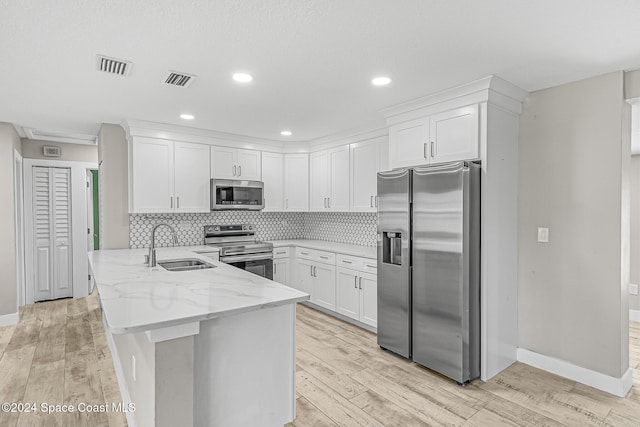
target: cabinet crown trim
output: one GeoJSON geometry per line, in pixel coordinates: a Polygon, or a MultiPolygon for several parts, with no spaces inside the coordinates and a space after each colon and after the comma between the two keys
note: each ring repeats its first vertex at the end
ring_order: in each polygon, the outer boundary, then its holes
{"type": "Polygon", "coordinates": [[[515,113],[520,113],[522,103],[528,94],[528,92],[497,76],[491,75],[484,78],[455,87],[447,89],[381,110],[381,114],[386,118],[388,123],[401,121],[402,117],[397,117],[417,110],[435,106],[443,103],[443,111],[447,109],[462,107],[470,104],[491,101],[495,98],[502,107],[510,110],[515,113]]]}

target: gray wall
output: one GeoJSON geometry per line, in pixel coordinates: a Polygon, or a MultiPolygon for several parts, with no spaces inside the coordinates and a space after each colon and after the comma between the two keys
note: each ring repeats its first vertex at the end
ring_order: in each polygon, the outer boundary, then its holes
{"type": "MultiPolygon", "coordinates": [[[[631,157],[630,178],[631,210],[631,235],[630,252],[631,256],[630,269],[630,283],[640,284],[640,155],[631,157]]],[[[629,295],[629,309],[640,310],[640,296],[636,295],[629,295]]]]}
{"type": "Polygon", "coordinates": [[[520,174],[519,195],[519,347],[552,357],[607,375],[618,378],[628,369],[628,291],[627,286],[629,263],[629,231],[628,179],[630,156],[629,137],[622,131],[629,109],[624,102],[624,72],[618,72],[531,93],[524,105],[520,128],[519,157],[520,174]],[[550,227],[550,243],[537,243],[537,227],[550,227]]]}
{"type": "Polygon", "coordinates": [[[3,237],[3,241],[0,247],[0,316],[17,313],[17,291],[16,260],[15,253],[16,249],[14,211],[14,193],[13,164],[14,148],[21,152],[20,137],[10,123],[0,122],[0,201],[0,233],[3,237]]]}
{"type": "Polygon", "coordinates": [[[99,170],[100,192],[100,233],[101,239],[100,248],[107,249],[129,248],[128,182],[128,146],[125,132],[121,126],[113,124],[102,124],[99,134],[98,155],[100,166],[99,170]]]}
{"type": "Polygon", "coordinates": [[[96,146],[77,144],[52,142],[50,141],[21,139],[22,151],[23,158],[38,159],[42,159],[68,161],[77,161],[94,163],[98,163],[98,150],[96,146]],[[53,146],[61,148],[61,157],[47,157],[43,156],[43,146],[53,146]]]}
{"type": "MultiPolygon", "coordinates": [[[[640,155],[631,157],[630,178],[631,218],[631,242],[630,283],[640,284],[640,155]]],[[[640,70],[637,70],[625,73],[625,99],[640,98],[640,70]]],[[[636,310],[640,310],[640,296],[636,295],[629,295],[629,308],[636,310]]]]}

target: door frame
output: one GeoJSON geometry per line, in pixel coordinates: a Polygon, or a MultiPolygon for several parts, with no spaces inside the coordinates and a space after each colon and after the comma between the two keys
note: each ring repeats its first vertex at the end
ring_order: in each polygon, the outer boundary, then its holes
{"type": "Polygon", "coordinates": [[[24,215],[24,177],[23,173],[24,167],[23,158],[19,152],[14,149],[13,157],[14,175],[14,213],[15,235],[16,263],[17,304],[18,307],[25,305],[25,253],[24,224],[25,220],[24,215]]]}
{"type": "MultiPolygon", "coordinates": [[[[86,231],[87,230],[86,169],[98,169],[98,163],[40,159],[23,159],[24,205],[24,246],[25,254],[34,254],[33,213],[33,166],[46,167],[69,168],[71,172],[70,192],[71,196],[71,213],[72,237],[71,241],[72,259],[72,294],[74,299],[88,296],[88,277],[89,273],[86,231]]],[[[25,256],[25,283],[24,288],[25,304],[34,304],[35,269],[33,256],[25,256]]]]}

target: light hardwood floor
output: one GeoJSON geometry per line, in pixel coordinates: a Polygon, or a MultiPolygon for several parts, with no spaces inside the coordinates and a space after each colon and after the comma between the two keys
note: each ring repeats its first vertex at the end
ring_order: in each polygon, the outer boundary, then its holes
{"type": "MultiPolygon", "coordinates": [[[[585,425],[640,426],[640,387],[634,387],[626,398],[618,398],[520,363],[515,364],[487,383],[476,381],[464,388],[420,366],[380,350],[373,334],[302,305],[298,305],[297,326],[297,418],[286,427],[433,426],[581,426],[585,425]]],[[[48,302],[24,307],[18,326],[0,328],[0,402],[30,402],[58,404],[83,402],[101,404],[121,401],[111,357],[106,341],[96,294],[85,299],[48,302]]],[[[0,413],[0,426],[127,426],[123,413],[82,413],[45,415],[39,411],[34,414],[0,413]]],[[[636,384],[640,384],[640,324],[631,322],[630,356],[636,384]]]]}

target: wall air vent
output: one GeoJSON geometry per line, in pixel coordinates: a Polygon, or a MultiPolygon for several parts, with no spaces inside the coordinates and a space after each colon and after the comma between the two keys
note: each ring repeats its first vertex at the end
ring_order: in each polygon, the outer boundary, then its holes
{"type": "Polygon", "coordinates": [[[169,70],[169,74],[164,81],[165,84],[176,86],[184,87],[188,87],[192,83],[196,76],[188,74],[169,70]]]}
{"type": "Polygon", "coordinates": [[[124,76],[128,76],[131,66],[131,62],[99,55],[97,55],[97,69],[104,72],[124,76]]]}
{"type": "Polygon", "coordinates": [[[56,146],[43,146],[43,156],[46,157],[60,157],[61,155],[61,148],[56,146]]]}

